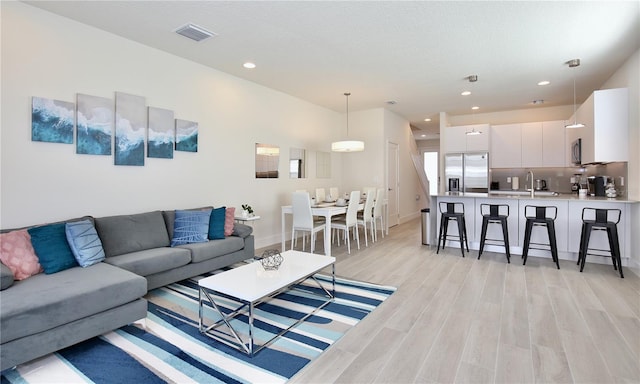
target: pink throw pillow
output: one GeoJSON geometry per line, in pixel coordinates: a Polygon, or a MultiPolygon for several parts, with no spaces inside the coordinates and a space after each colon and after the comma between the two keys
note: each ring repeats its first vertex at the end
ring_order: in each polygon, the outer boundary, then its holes
{"type": "Polygon", "coordinates": [[[227,207],[226,210],[225,215],[225,219],[224,232],[225,236],[230,236],[233,232],[234,228],[235,216],[235,207],[227,207]]]}
{"type": "Polygon", "coordinates": [[[0,260],[12,271],[15,280],[22,280],[39,273],[43,272],[42,266],[40,265],[36,254],[32,245],[30,236],[26,229],[0,234],[0,260]]]}

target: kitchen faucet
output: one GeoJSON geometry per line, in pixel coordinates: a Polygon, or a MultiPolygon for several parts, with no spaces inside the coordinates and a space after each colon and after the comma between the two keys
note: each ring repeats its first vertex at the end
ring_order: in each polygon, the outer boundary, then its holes
{"type": "Polygon", "coordinates": [[[527,177],[526,175],[527,180],[528,180],[530,176],[530,197],[533,198],[534,198],[535,191],[534,186],[534,175],[532,170],[529,170],[527,173],[527,177]]]}

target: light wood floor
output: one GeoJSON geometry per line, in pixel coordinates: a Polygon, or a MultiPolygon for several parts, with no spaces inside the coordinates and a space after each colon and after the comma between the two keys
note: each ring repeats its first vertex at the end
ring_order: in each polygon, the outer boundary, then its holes
{"type": "MultiPolygon", "coordinates": [[[[339,276],[397,287],[397,292],[329,349],[292,379],[292,383],[409,383],[413,382],[462,383],[640,383],[640,278],[627,269],[622,280],[610,265],[587,264],[582,274],[573,262],[563,261],[558,271],[551,259],[530,257],[524,267],[519,256],[515,254],[510,265],[502,254],[485,253],[479,261],[475,250],[463,259],[458,248],[448,248],[436,255],[435,247],[422,246],[420,235],[420,222],[416,220],[393,228],[385,239],[361,248],[347,255],[346,246],[334,247],[333,252],[337,258],[336,271],[339,276]]],[[[316,244],[322,251],[321,237],[316,244]]]]}

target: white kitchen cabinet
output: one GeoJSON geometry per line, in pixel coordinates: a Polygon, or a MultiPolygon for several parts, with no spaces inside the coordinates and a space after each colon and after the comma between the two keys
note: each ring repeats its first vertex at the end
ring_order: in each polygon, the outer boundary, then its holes
{"type": "Polygon", "coordinates": [[[521,167],[539,167],[543,166],[543,130],[541,122],[536,122],[532,123],[526,123],[520,124],[521,134],[521,167]]]}
{"type": "Polygon", "coordinates": [[[490,129],[488,124],[480,124],[476,125],[460,126],[445,127],[441,133],[441,151],[443,154],[450,153],[478,152],[489,151],[489,141],[490,129]],[[482,134],[472,135],[467,135],[467,132],[474,130],[482,134]]]}
{"type": "Polygon", "coordinates": [[[567,143],[565,145],[567,153],[566,158],[570,159],[571,144],[577,138],[582,138],[582,163],[629,161],[628,126],[628,90],[624,88],[597,90],[576,110],[576,117],[572,116],[570,122],[576,121],[585,125],[585,127],[576,129],[569,129],[567,143]]]}
{"type": "Polygon", "coordinates": [[[522,137],[521,124],[508,124],[504,125],[492,125],[490,139],[490,160],[492,168],[519,168],[522,166],[521,153],[522,155],[521,145],[522,137]]]}
{"type": "Polygon", "coordinates": [[[559,121],[548,121],[542,122],[542,167],[565,167],[565,138],[566,134],[565,121],[561,120],[559,121]]]}

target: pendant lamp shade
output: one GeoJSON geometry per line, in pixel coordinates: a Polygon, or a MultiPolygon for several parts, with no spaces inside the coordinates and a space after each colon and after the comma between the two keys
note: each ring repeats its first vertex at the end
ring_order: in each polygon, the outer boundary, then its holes
{"type": "MultiPolygon", "coordinates": [[[[570,129],[582,128],[586,126],[581,123],[577,122],[576,109],[576,87],[575,74],[574,72],[573,81],[573,112],[574,122],[565,126],[565,128],[570,129]]],[[[574,59],[567,62],[566,63],[570,68],[574,68],[580,66],[580,59],[574,59]]]]}
{"type": "Polygon", "coordinates": [[[331,145],[331,150],[334,152],[358,152],[364,150],[364,141],[350,140],[348,139],[349,133],[349,121],[348,98],[351,93],[344,93],[346,100],[346,118],[347,136],[345,140],[333,142],[331,145]]]}

